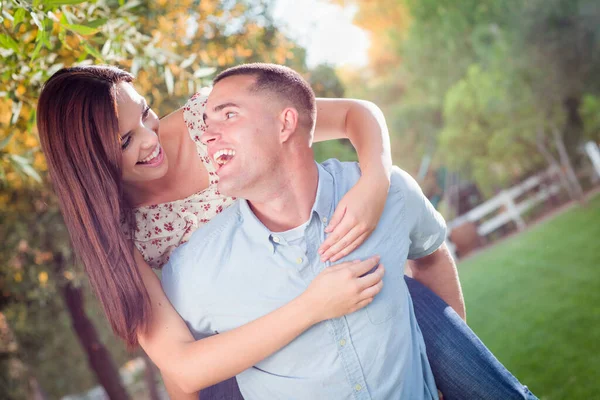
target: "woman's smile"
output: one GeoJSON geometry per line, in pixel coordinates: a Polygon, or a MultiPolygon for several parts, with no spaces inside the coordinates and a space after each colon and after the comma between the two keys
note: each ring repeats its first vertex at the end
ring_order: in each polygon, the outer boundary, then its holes
{"type": "Polygon", "coordinates": [[[152,153],[148,156],[142,160],[137,162],[137,165],[139,165],[151,167],[155,167],[161,164],[164,159],[164,152],[159,142],[156,147],[152,153]]]}

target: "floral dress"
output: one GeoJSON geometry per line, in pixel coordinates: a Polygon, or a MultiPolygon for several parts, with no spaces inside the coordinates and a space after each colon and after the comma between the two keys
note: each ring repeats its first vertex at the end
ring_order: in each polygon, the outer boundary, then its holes
{"type": "Polygon", "coordinates": [[[189,100],[184,107],[184,119],[189,132],[196,146],[197,152],[209,174],[209,187],[184,199],[153,205],[140,207],[133,210],[136,226],[132,234],[135,245],[151,268],[159,269],[166,264],[172,251],[179,246],[185,243],[196,229],[207,222],[233,203],[234,199],[220,194],[217,188],[218,177],[207,153],[206,146],[199,140],[205,128],[203,120],[203,114],[207,98],[198,93],[189,100]]]}
{"type": "MultiPolygon", "coordinates": [[[[159,269],[166,264],[172,251],[179,246],[187,242],[194,231],[207,222],[233,203],[235,199],[221,195],[217,189],[218,177],[208,155],[206,147],[199,139],[206,128],[203,119],[207,96],[198,93],[189,99],[184,108],[184,119],[189,132],[196,146],[197,152],[209,174],[209,187],[184,199],[134,209],[134,215],[136,226],[132,233],[134,243],[146,261],[152,268],[159,269]]],[[[235,378],[232,378],[201,391],[200,396],[202,400],[243,400],[235,378]]]]}

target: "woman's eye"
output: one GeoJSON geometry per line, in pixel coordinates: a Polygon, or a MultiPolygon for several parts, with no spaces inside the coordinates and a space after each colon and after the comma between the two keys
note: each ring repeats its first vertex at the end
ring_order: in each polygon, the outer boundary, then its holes
{"type": "Polygon", "coordinates": [[[142,116],[142,120],[145,120],[148,116],[151,109],[150,106],[146,106],[146,107],[143,112],[142,116]]]}
{"type": "Polygon", "coordinates": [[[124,141],[123,139],[121,143],[122,150],[125,150],[127,148],[131,141],[131,137],[130,135],[126,137],[124,141]]]}

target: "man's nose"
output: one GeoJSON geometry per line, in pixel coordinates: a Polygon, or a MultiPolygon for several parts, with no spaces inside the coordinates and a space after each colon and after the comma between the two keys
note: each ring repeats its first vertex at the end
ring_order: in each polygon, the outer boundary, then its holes
{"type": "Polygon", "coordinates": [[[219,132],[217,128],[217,124],[213,124],[209,125],[207,123],[206,128],[204,132],[201,137],[201,141],[206,145],[213,142],[217,141],[217,140],[220,136],[219,132]]]}

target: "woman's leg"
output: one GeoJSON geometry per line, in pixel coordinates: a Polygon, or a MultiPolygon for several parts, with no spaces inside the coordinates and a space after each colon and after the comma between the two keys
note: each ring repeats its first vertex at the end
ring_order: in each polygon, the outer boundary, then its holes
{"type": "Polygon", "coordinates": [[[444,400],[470,399],[493,400],[538,399],[511,374],[496,358],[452,308],[428,288],[411,278],[404,276],[412,299],[417,321],[425,341],[427,354],[438,388],[444,396],[444,400]]]}
{"type": "Polygon", "coordinates": [[[234,377],[202,390],[200,393],[200,400],[243,400],[243,397],[240,392],[236,379],[234,377]]]}

